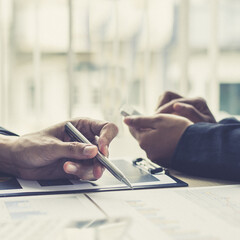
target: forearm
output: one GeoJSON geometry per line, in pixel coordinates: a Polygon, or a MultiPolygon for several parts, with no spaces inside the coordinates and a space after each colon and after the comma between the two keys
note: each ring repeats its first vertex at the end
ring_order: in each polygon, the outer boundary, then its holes
{"type": "Polygon", "coordinates": [[[172,167],[178,170],[188,173],[200,176],[234,180],[240,181],[240,125],[237,120],[233,122],[221,124],[201,123],[190,126],[185,132],[180,140],[172,160],[172,167]]]}
{"type": "Polygon", "coordinates": [[[16,136],[9,136],[1,135],[0,133],[0,172],[10,173],[11,174],[15,174],[15,168],[13,163],[12,162],[12,156],[11,158],[12,152],[12,146],[18,137],[16,136]]]}

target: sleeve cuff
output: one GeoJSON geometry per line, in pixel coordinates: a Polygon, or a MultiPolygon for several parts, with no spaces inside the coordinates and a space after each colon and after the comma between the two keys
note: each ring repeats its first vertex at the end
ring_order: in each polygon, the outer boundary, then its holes
{"type": "Polygon", "coordinates": [[[240,181],[240,165],[239,157],[240,148],[239,150],[240,123],[235,121],[235,124],[224,124],[202,123],[197,123],[188,127],[182,136],[177,146],[170,165],[175,169],[190,174],[198,176],[240,181]]]}

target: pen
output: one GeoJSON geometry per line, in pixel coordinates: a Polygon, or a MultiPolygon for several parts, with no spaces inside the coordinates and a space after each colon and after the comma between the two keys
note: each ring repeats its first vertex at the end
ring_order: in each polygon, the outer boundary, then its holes
{"type": "MultiPolygon", "coordinates": [[[[124,175],[111,161],[98,151],[97,155],[96,156],[97,160],[104,165],[109,172],[116,178],[120,181],[124,183],[129,187],[132,189],[133,189],[133,187],[129,181],[124,175]]],[[[93,144],[79,131],[69,122],[68,121],[65,125],[65,129],[68,135],[75,140],[79,142],[90,144],[93,144]]]]}

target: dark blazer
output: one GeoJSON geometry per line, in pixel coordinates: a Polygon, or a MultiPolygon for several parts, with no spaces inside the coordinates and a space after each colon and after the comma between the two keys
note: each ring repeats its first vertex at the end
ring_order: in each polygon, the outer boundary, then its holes
{"type": "Polygon", "coordinates": [[[181,138],[172,159],[172,165],[174,169],[191,174],[206,177],[240,181],[240,122],[234,118],[227,118],[215,124],[211,123],[197,123],[188,127],[181,138]]]}
{"type": "Polygon", "coordinates": [[[18,135],[5,129],[1,127],[0,128],[0,134],[4,135],[13,136],[18,136],[18,135]]]}

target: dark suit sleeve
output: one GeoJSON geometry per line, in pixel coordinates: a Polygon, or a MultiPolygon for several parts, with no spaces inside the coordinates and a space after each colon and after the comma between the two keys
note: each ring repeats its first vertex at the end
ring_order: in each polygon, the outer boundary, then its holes
{"type": "Polygon", "coordinates": [[[180,139],[172,160],[172,167],[177,170],[199,176],[240,181],[240,122],[233,118],[225,119],[216,124],[210,123],[197,123],[188,127],[180,139]]]}
{"type": "Polygon", "coordinates": [[[1,127],[0,128],[0,134],[3,135],[14,136],[18,136],[18,135],[5,129],[1,127]]]}

